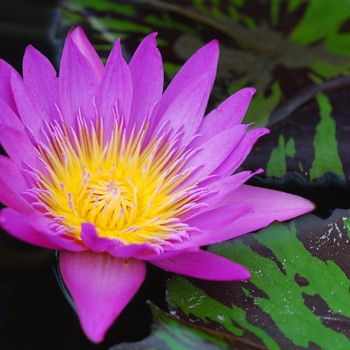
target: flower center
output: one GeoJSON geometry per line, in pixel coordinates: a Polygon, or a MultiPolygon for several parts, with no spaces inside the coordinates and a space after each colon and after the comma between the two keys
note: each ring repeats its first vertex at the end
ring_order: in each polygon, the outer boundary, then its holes
{"type": "Polygon", "coordinates": [[[38,148],[47,169],[47,174],[39,174],[40,179],[36,181],[37,188],[34,190],[37,200],[34,204],[52,220],[52,229],[65,232],[80,240],[81,224],[87,222],[94,224],[100,237],[117,238],[126,244],[150,242],[158,244],[168,240],[186,237],[187,225],[181,222],[181,217],[195,206],[203,190],[195,185],[181,186],[194,169],[184,169],[189,154],[178,148],[177,143],[180,135],[168,130],[150,137],[147,120],[136,134],[134,130],[128,134],[122,122],[115,122],[109,141],[105,143],[102,123],[100,119],[96,124],[87,125],[85,119],[78,117],[78,133],[56,124],[47,126],[46,137],[48,141],[46,145],[39,143],[38,148]]]}

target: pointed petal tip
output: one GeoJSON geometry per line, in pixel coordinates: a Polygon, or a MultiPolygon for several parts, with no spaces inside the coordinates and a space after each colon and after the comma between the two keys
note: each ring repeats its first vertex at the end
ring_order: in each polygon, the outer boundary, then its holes
{"type": "Polygon", "coordinates": [[[120,49],[121,45],[121,39],[119,38],[118,37],[114,43],[114,47],[119,47],[120,49]]]}
{"type": "MultiPolygon", "coordinates": [[[[216,65],[219,57],[219,41],[216,39],[214,39],[198,49],[188,60],[185,64],[189,61],[197,59],[203,60],[207,61],[208,65],[215,63],[216,65]]],[[[206,65],[206,69],[208,68],[206,65]]]]}
{"type": "Polygon", "coordinates": [[[234,276],[230,280],[228,276],[228,279],[225,281],[243,281],[251,279],[251,274],[249,270],[244,266],[236,263],[237,267],[236,267],[234,276]]]}
{"type": "Polygon", "coordinates": [[[245,280],[251,277],[250,273],[247,268],[224,257],[204,250],[199,250],[196,252],[185,252],[173,257],[166,259],[161,259],[149,261],[152,264],[165,270],[188,276],[205,280],[218,281],[230,281],[245,280]]]}
{"type": "Polygon", "coordinates": [[[70,37],[76,38],[77,39],[78,37],[83,38],[87,37],[86,36],[81,26],[79,25],[75,25],[77,26],[73,26],[69,31],[67,35],[67,38],[70,37]]]}
{"type": "Polygon", "coordinates": [[[96,51],[93,47],[81,26],[75,26],[69,32],[66,39],[65,46],[71,41],[76,45],[81,53],[87,58],[93,69],[99,81],[101,80],[104,70],[104,66],[96,51]]]}
{"type": "Polygon", "coordinates": [[[92,342],[96,344],[101,343],[104,339],[107,329],[97,329],[85,330],[84,328],[84,332],[87,338],[92,342]]]}
{"type": "Polygon", "coordinates": [[[217,39],[213,39],[213,40],[209,42],[209,43],[204,46],[203,47],[203,48],[207,48],[209,50],[214,51],[215,55],[218,59],[219,53],[219,41],[217,39]]]}
{"type": "Polygon", "coordinates": [[[25,55],[33,51],[37,51],[36,50],[33,46],[34,45],[29,44],[25,49],[24,58],[25,56],[25,55]]]}
{"type": "Polygon", "coordinates": [[[152,32],[143,39],[140,44],[139,47],[142,47],[143,44],[149,45],[153,47],[153,49],[158,51],[158,44],[156,38],[158,34],[158,32],[152,32]]]}
{"type": "Polygon", "coordinates": [[[212,40],[207,44],[212,44],[210,45],[214,46],[218,48],[219,47],[219,43],[218,39],[214,39],[212,40]]]}
{"type": "Polygon", "coordinates": [[[232,94],[229,98],[231,97],[232,99],[237,93],[237,95],[241,95],[249,98],[249,102],[251,98],[254,94],[255,94],[257,90],[255,88],[251,87],[244,87],[240,89],[239,89],[232,94]]]}
{"type": "Polygon", "coordinates": [[[145,38],[150,38],[155,39],[157,37],[158,33],[159,32],[153,32],[151,33],[144,38],[143,40],[147,39],[145,38]]]}
{"type": "Polygon", "coordinates": [[[311,212],[316,209],[316,204],[313,202],[305,198],[300,197],[303,199],[304,199],[305,205],[304,204],[305,212],[306,213],[311,212]]]}
{"type": "MultiPolygon", "coordinates": [[[[256,128],[252,127],[250,131],[252,131],[256,130],[257,139],[256,139],[252,142],[252,146],[254,146],[256,142],[260,139],[260,137],[264,136],[270,133],[271,132],[270,129],[263,127],[256,128]]],[[[252,123],[248,126],[256,124],[254,123],[252,123]]]]}
{"type": "Polygon", "coordinates": [[[69,30],[68,35],[68,36],[72,34],[74,32],[79,31],[83,31],[80,25],[76,25],[74,26],[69,30]]]}
{"type": "Polygon", "coordinates": [[[245,275],[242,279],[243,280],[247,280],[251,279],[251,274],[248,269],[245,275]]]}
{"type": "Polygon", "coordinates": [[[251,94],[252,97],[256,92],[257,90],[255,88],[251,87],[248,87],[241,89],[247,91],[251,94]]]}
{"type": "Polygon", "coordinates": [[[97,343],[103,341],[106,332],[132,298],[143,282],[146,272],[146,266],[145,262],[134,259],[119,259],[105,253],[95,253],[91,251],[87,251],[76,253],[65,250],[60,251],[59,260],[61,275],[75,303],[83,331],[92,342],[97,343]]]}
{"type": "Polygon", "coordinates": [[[292,194],[282,192],[281,196],[276,190],[270,190],[270,199],[274,200],[274,197],[278,198],[279,195],[283,199],[284,205],[284,212],[289,215],[289,219],[288,217],[283,220],[277,220],[282,221],[287,220],[303,215],[312,211],[316,208],[316,205],[310,200],[300,196],[292,194]]]}

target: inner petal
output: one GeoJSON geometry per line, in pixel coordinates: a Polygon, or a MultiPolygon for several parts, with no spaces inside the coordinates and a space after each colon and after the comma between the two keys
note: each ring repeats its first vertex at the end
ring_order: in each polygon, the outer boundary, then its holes
{"type": "Polygon", "coordinates": [[[104,140],[103,124],[100,119],[94,124],[88,125],[83,118],[79,116],[77,133],[58,123],[47,125],[45,132],[47,144],[39,143],[38,148],[49,175],[37,174],[36,185],[32,192],[36,198],[34,205],[52,220],[52,229],[62,231],[80,240],[81,224],[87,222],[94,224],[100,237],[115,238],[127,244],[141,244],[147,242],[161,245],[168,240],[181,240],[188,237],[186,230],[188,226],[180,220],[182,216],[193,209],[206,190],[194,184],[178,190],[182,182],[193,172],[184,168],[189,155],[178,147],[179,134],[170,130],[158,133],[152,138],[147,137],[149,124],[147,118],[137,133],[134,129],[127,138],[122,118],[115,121],[110,140],[104,140]]]}

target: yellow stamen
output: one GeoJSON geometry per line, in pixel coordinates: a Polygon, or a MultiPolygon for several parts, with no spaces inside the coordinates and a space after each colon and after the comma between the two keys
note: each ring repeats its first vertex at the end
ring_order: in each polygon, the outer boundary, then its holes
{"type": "Polygon", "coordinates": [[[158,244],[172,238],[177,231],[180,237],[185,237],[186,226],[179,219],[200,197],[200,193],[193,185],[184,189],[176,190],[191,173],[190,169],[183,170],[186,160],[182,151],[177,146],[177,136],[165,131],[161,136],[157,134],[146,144],[149,123],[145,122],[137,133],[133,128],[128,137],[122,118],[118,117],[119,121],[115,123],[108,142],[104,141],[102,120],[97,120],[96,125],[88,125],[80,115],[78,119],[79,132],[69,131],[66,126],[48,125],[47,137],[49,141],[48,146],[37,146],[50,176],[41,175],[37,182],[38,190],[38,202],[44,205],[46,215],[52,219],[57,230],[65,229],[68,234],[80,239],[81,224],[87,222],[94,224],[100,237],[116,238],[127,244],[141,244],[147,242],[158,244]]]}

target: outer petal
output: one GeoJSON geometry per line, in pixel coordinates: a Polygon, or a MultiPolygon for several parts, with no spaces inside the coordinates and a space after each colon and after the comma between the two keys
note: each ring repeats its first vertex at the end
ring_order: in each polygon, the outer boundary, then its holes
{"type": "Polygon", "coordinates": [[[42,131],[44,124],[43,120],[50,121],[51,118],[48,111],[44,108],[38,96],[33,92],[24,84],[22,79],[16,75],[14,73],[11,77],[11,85],[16,102],[17,108],[21,119],[24,125],[29,128],[37,139],[42,141],[46,139],[42,131]]]}
{"type": "Polygon", "coordinates": [[[8,105],[0,98],[0,141],[5,150],[16,165],[21,169],[24,161],[36,169],[44,170],[42,163],[38,161],[38,153],[29,139],[22,123],[18,117],[8,105]]]}
{"type": "Polygon", "coordinates": [[[186,249],[172,250],[168,250],[161,253],[155,253],[153,252],[136,256],[135,258],[146,261],[150,262],[154,260],[163,260],[175,257],[185,253],[197,253],[200,249],[201,248],[197,246],[195,247],[191,247],[186,249]]]}
{"type": "Polygon", "coordinates": [[[199,229],[203,232],[209,232],[219,230],[224,227],[225,227],[238,218],[252,211],[251,204],[235,204],[233,205],[221,206],[204,212],[189,219],[185,222],[191,227],[195,227],[199,229]]]}
{"type": "Polygon", "coordinates": [[[1,143],[7,153],[16,165],[20,168],[22,168],[24,162],[32,166],[36,169],[41,169],[44,173],[45,169],[38,159],[38,155],[26,135],[18,130],[0,125],[0,137],[1,143]],[[16,140],[16,144],[12,141],[16,140]]]}
{"type": "Polygon", "coordinates": [[[301,215],[309,212],[315,209],[314,203],[302,197],[278,191],[245,185],[243,185],[234,192],[228,196],[218,205],[221,206],[236,203],[253,205],[254,213],[247,215],[241,228],[236,230],[244,233],[253,231],[259,229],[268,225],[275,220],[284,221],[301,215]]]}
{"type": "Polygon", "coordinates": [[[46,237],[47,226],[42,219],[42,215],[34,212],[30,215],[24,215],[17,212],[10,208],[4,208],[0,213],[0,224],[3,229],[8,232],[12,235],[19,239],[31,244],[46,248],[53,249],[60,249],[61,247],[50,242],[46,237]]]}
{"type": "MultiPolygon", "coordinates": [[[[95,228],[95,226],[89,223],[84,223],[82,226],[81,238],[86,247],[96,253],[100,253],[105,252],[117,258],[126,259],[135,257],[142,260],[151,260],[155,259],[172,257],[179,254],[179,251],[174,250],[164,251],[158,247],[150,244],[151,243],[125,245],[117,239],[111,239],[99,237],[95,228]]],[[[193,247],[183,250],[185,251],[197,251],[199,247],[193,247]]]]}
{"type": "Polygon", "coordinates": [[[3,208],[0,213],[0,226],[6,231],[15,237],[28,243],[42,247],[52,249],[68,249],[74,251],[81,251],[86,249],[75,242],[62,235],[56,235],[49,229],[48,224],[49,220],[40,213],[36,211],[28,215],[17,212],[11,208],[3,208]]]}
{"type": "Polygon", "coordinates": [[[230,204],[245,205],[249,204],[252,208],[252,212],[248,212],[241,216],[239,216],[228,225],[217,230],[214,229],[206,231],[204,227],[201,235],[192,236],[191,240],[178,244],[174,244],[174,250],[186,249],[197,246],[201,246],[216,243],[237,237],[244,234],[260,229],[267,226],[274,221],[283,221],[288,220],[311,211],[315,208],[314,204],[308,200],[301,197],[277,191],[254,187],[246,185],[242,185],[217,205],[217,207],[226,206],[230,204]]]}
{"type": "Polygon", "coordinates": [[[157,33],[152,33],[143,40],[135,52],[131,60],[129,65],[133,86],[133,102],[131,108],[131,112],[130,127],[132,128],[135,122],[137,131],[138,129],[154,104],[161,99],[163,90],[164,78],[164,74],[162,60],[161,56],[157,48],[157,44],[155,38],[157,33]]]}
{"type": "Polygon", "coordinates": [[[265,134],[269,133],[269,130],[265,128],[258,128],[247,132],[230,154],[220,166],[215,170],[215,174],[223,176],[227,176],[233,173],[242,163],[247,156],[254,145],[258,139],[265,134]]]}
{"type": "Polygon", "coordinates": [[[0,155],[0,200],[8,206],[19,212],[24,213],[28,213],[33,211],[33,209],[29,203],[23,198],[22,193],[27,190],[28,186],[27,182],[24,178],[17,166],[12,162],[10,158],[6,157],[0,155]]]}
{"type": "Polygon", "coordinates": [[[202,165],[202,167],[182,183],[178,188],[183,188],[191,182],[195,182],[210,174],[218,167],[222,164],[229,155],[234,147],[238,144],[246,132],[247,125],[239,125],[227,130],[226,130],[215,136],[200,146],[200,150],[186,162],[186,168],[190,168],[195,166],[202,165]]]}
{"type": "Polygon", "coordinates": [[[244,280],[250,278],[250,273],[246,268],[223,257],[201,250],[197,252],[185,253],[172,258],[161,260],[155,260],[149,261],[154,265],[166,270],[180,274],[207,280],[220,281],[244,280]]]}
{"type": "Polygon", "coordinates": [[[82,53],[88,60],[93,68],[97,78],[100,81],[104,72],[104,66],[100,58],[88,39],[80,26],[76,26],[78,27],[73,28],[68,35],[72,38],[74,42],[82,53]]]}
{"type": "Polygon", "coordinates": [[[188,60],[173,79],[164,93],[162,98],[159,104],[155,118],[155,122],[160,128],[165,121],[169,120],[169,126],[176,130],[183,125],[186,125],[182,139],[182,145],[185,145],[190,138],[195,134],[202,120],[214,81],[216,72],[219,52],[218,41],[214,40],[201,48],[188,60]]]}
{"type": "Polygon", "coordinates": [[[62,54],[59,78],[59,83],[60,105],[66,125],[71,126],[76,126],[76,116],[80,113],[88,120],[95,120],[95,109],[93,104],[94,96],[96,95],[98,87],[98,81],[95,72],[87,58],[83,55],[70,36],[68,36],[65,43],[62,54]]]}
{"type": "Polygon", "coordinates": [[[117,107],[117,112],[121,117],[122,115],[127,124],[129,119],[132,100],[132,83],[129,68],[124,59],[121,52],[120,41],[118,38],[108,58],[105,71],[101,81],[99,90],[96,99],[97,109],[99,114],[103,119],[106,140],[108,140],[114,123],[114,114],[113,108],[117,107]]]}
{"type": "Polygon", "coordinates": [[[209,191],[214,193],[216,193],[212,195],[203,199],[202,201],[208,204],[209,208],[215,205],[220,202],[225,198],[231,193],[255,175],[263,172],[262,168],[257,170],[257,171],[253,173],[249,171],[243,171],[233,175],[226,177],[220,179],[208,185],[207,188],[209,191]]]}
{"type": "Polygon", "coordinates": [[[106,252],[108,248],[115,245],[115,240],[110,239],[106,238],[102,238],[98,237],[98,235],[94,225],[90,223],[83,223],[81,226],[81,238],[85,245],[91,250],[96,253],[106,252]]]}
{"type": "Polygon", "coordinates": [[[245,88],[240,90],[228,98],[204,118],[197,132],[201,137],[196,139],[191,143],[190,147],[197,147],[212,137],[224,130],[231,128],[236,125],[240,124],[247,110],[252,97],[256,90],[252,88],[245,88]]]}
{"type": "Polygon", "coordinates": [[[47,115],[52,119],[58,119],[58,114],[56,104],[60,109],[59,100],[59,91],[57,74],[54,68],[48,59],[33,47],[30,44],[26,49],[23,61],[23,80],[26,86],[27,86],[41,99],[41,103],[45,109],[47,115]]]}
{"type": "Polygon", "coordinates": [[[4,60],[0,59],[0,98],[4,100],[10,107],[15,113],[17,113],[17,109],[14,98],[10,83],[11,77],[12,74],[16,74],[19,76],[18,72],[16,72],[14,68],[6,62],[4,60]]]}
{"type": "Polygon", "coordinates": [[[139,244],[125,245],[116,239],[111,239],[107,238],[99,237],[94,224],[89,223],[82,224],[81,238],[85,245],[91,250],[96,253],[107,252],[117,258],[129,258],[134,257],[141,254],[150,253],[154,253],[155,249],[152,245],[148,243],[140,245],[139,244]]]}
{"type": "Polygon", "coordinates": [[[60,264],[60,269],[64,280],[75,302],[82,327],[89,339],[96,343],[102,341],[107,330],[131,299],[143,281],[145,276],[146,269],[145,262],[134,259],[121,259],[115,258],[105,253],[94,253],[90,251],[78,253],[74,253],[66,251],[62,251],[59,258],[60,264]]]}

